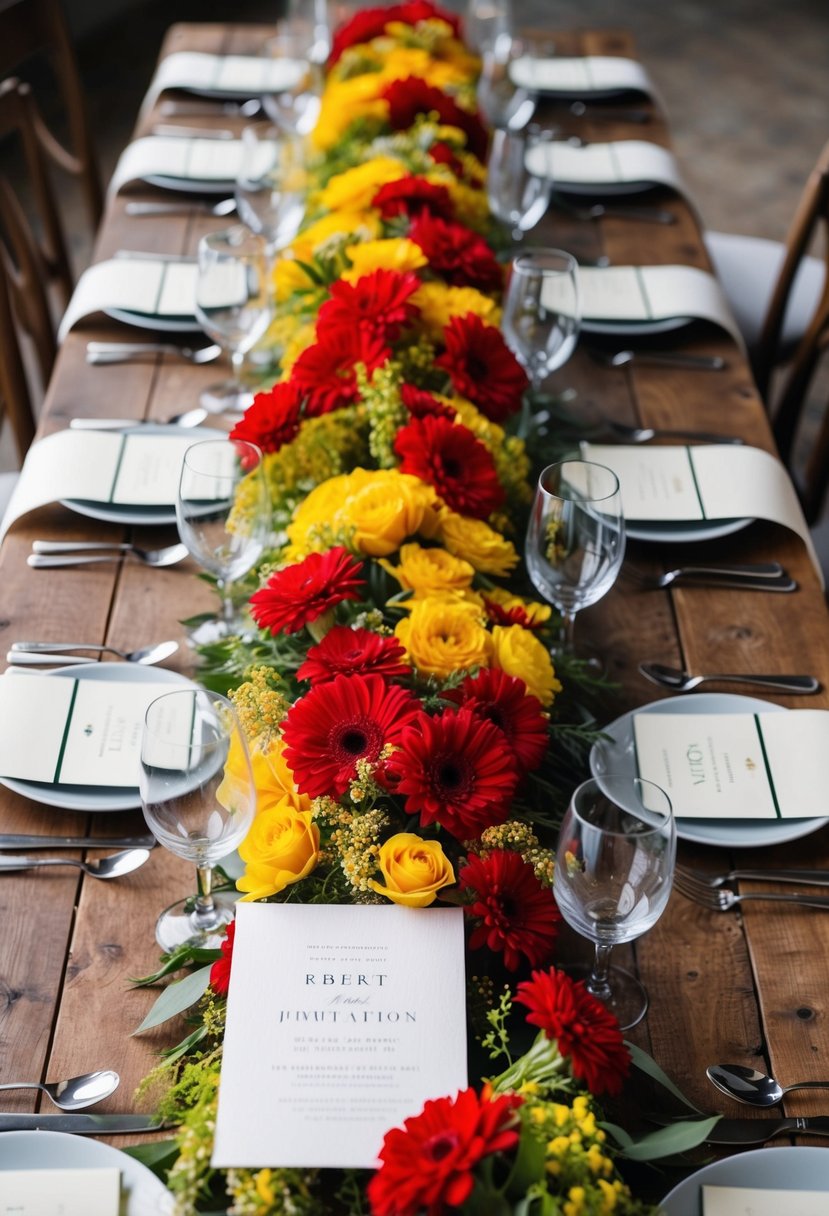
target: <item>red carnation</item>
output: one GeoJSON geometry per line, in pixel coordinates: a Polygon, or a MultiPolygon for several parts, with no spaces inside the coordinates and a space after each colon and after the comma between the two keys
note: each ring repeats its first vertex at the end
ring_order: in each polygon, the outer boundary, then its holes
{"type": "Polygon", "coordinates": [[[236,923],[234,919],[227,926],[226,935],[220,946],[222,957],[212,964],[209,980],[210,986],[216,994],[226,996],[229,989],[234,939],[236,923]]]}
{"type": "Polygon", "coordinates": [[[503,285],[503,271],[490,247],[482,237],[462,224],[447,222],[439,217],[425,213],[412,220],[408,237],[419,246],[428,260],[429,268],[452,286],[470,286],[484,292],[498,291],[503,285]]]}
{"type": "Polygon", "coordinates": [[[466,1202],[474,1187],[474,1169],[483,1158],[515,1148],[520,1137],[513,1111],[524,1101],[517,1094],[480,1095],[470,1088],[459,1092],[455,1099],[447,1097],[426,1101],[421,1114],[404,1120],[404,1129],[396,1128],[386,1134],[380,1154],[381,1166],[368,1183],[367,1193],[373,1216],[441,1216],[450,1209],[457,1210],[466,1202]]]}
{"type": "Polygon", "coordinates": [[[339,59],[347,48],[369,42],[383,33],[388,23],[397,22],[414,25],[421,21],[437,18],[451,26],[454,36],[459,37],[460,24],[458,17],[441,9],[427,0],[414,0],[409,3],[360,10],[348,21],[341,26],[334,37],[328,66],[332,67],[339,59]]]}
{"type": "Polygon", "coordinates": [[[316,330],[318,342],[325,343],[330,334],[358,325],[370,338],[383,343],[396,341],[404,328],[412,324],[419,315],[419,309],[408,301],[419,286],[419,280],[413,272],[402,273],[386,269],[379,269],[361,277],[353,283],[338,279],[330,288],[330,298],[320,307],[316,330]]]}
{"type": "Polygon", "coordinates": [[[422,711],[400,738],[398,749],[389,763],[390,785],[395,792],[405,796],[405,809],[408,814],[419,813],[422,827],[437,822],[455,837],[462,840],[475,838],[487,827],[501,823],[506,819],[518,777],[513,756],[502,733],[490,723],[479,719],[465,708],[432,717],[422,711]]]}
{"type": "Polygon", "coordinates": [[[533,967],[539,965],[549,958],[554,946],[561,916],[552,893],[539,882],[531,865],[516,852],[497,850],[485,857],[473,857],[459,874],[460,888],[473,894],[473,902],[466,909],[468,915],[479,921],[470,938],[470,948],[475,949],[486,946],[493,952],[503,952],[505,966],[510,970],[516,970],[523,955],[533,967]]]}
{"type": "Polygon", "coordinates": [[[275,384],[269,391],[256,393],[252,404],[230,432],[230,439],[243,440],[256,444],[264,453],[278,452],[283,445],[289,442],[298,434],[302,401],[302,394],[296,385],[289,382],[275,384]]]}
{"type": "Polygon", "coordinates": [[[440,123],[458,128],[466,134],[467,148],[481,160],[485,158],[488,140],[485,128],[477,115],[460,107],[454,99],[437,87],[430,85],[420,77],[411,76],[390,82],[380,97],[389,104],[389,119],[393,130],[406,130],[413,125],[418,115],[436,113],[440,123]]]}
{"type": "Polygon", "coordinates": [[[619,1094],[630,1068],[630,1054],[624,1043],[618,1021],[611,1011],[587,991],[583,982],[573,980],[562,972],[553,969],[548,972],[534,972],[530,980],[519,983],[515,999],[532,1010],[525,1020],[541,1029],[547,1037],[556,1040],[561,1055],[570,1056],[574,1075],[584,1081],[591,1093],[619,1094]]]}
{"type": "Polygon", "coordinates": [[[310,681],[314,685],[330,681],[339,675],[367,674],[372,673],[391,678],[410,675],[411,669],[404,661],[405,650],[394,637],[377,634],[369,630],[338,625],[332,628],[320,643],[309,649],[306,659],[296,673],[298,679],[310,681]]]}
{"type": "Polygon", "coordinates": [[[456,391],[472,402],[492,421],[501,422],[520,408],[522,394],[529,384],[526,374],[505,343],[499,329],[485,325],[477,315],[469,313],[463,316],[454,316],[444,331],[445,353],[435,360],[435,364],[447,372],[456,391]]]}
{"type": "Polygon", "coordinates": [[[383,219],[387,220],[402,216],[418,216],[425,213],[439,216],[450,221],[454,215],[454,206],[447,187],[432,183],[422,177],[414,175],[407,176],[385,184],[379,189],[372,200],[372,206],[379,210],[383,219]]]}
{"type": "Polygon", "coordinates": [[[435,416],[412,420],[398,431],[393,450],[401,459],[400,471],[412,475],[433,486],[446,505],[459,514],[485,520],[504,500],[504,491],[500,484],[492,455],[467,427],[435,416]]]}
{"type": "Polygon", "coordinates": [[[385,746],[397,742],[403,730],[419,710],[419,704],[408,690],[387,683],[381,675],[338,675],[334,680],[314,687],[294,704],[285,718],[282,734],[285,745],[284,756],[293,773],[299,791],[313,797],[325,795],[341,796],[356,777],[356,764],[360,760],[377,763],[385,746]]]}
{"type": "Polygon", "coordinates": [[[523,628],[533,631],[539,630],[545,626],[546,621],[532,618],[525,607],[520,603],[507,608],[495,599],[488,597],[485,588],[481,593],[487,615],[494,624],[506,626],[519,625],[523,628]]]}
{"type": "Polygon", "coordinates": [[[312,553],[302,561],[278,571],[270,577],[266,585],[252,596],[250,602],[252,616],[259,627],[269,629],[272,634],[295,632],[344,600],[359,600],[364,583],[361,566],[344,547],[338,546],[322,554],[312,553]]]}
{"type": "Polygon", "coordinates": [[[466,678],[459,687],[444,694],[448,699],[468,709],[474,714],[491,722],[503,732],[515,756],[519,771],[531,771],[538,768],[546,753],[549,740],[547,722],[540,699],[528,693],[524,680],[494,668],[481,670],[477,675],[466,678]]]}
{"type": "Polygon", "coordinates": [[[456,416],[456,411],[437,399],[433,394],[409,384],[403,384],[401,388],[401,398],[405,407],[414,418],[423,418],[427,416],[438,417],[453,420],[456,416]]]}
{"type": "Polygon", "coordinates": [[[350,404],[358,398],[356,364],[364,364],[369,377],[390,358],[391,351],[377,335],[350,322],[337,328],[329,327],[324,338],[304,350],[292,367],[291,382],[307,394],[306,413],[316,417],[350,404]]]}

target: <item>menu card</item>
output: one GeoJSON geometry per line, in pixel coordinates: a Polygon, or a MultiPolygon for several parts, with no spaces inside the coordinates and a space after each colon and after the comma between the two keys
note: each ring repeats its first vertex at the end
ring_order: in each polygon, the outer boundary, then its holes
{"type": "Polygon", "coordinates": [[[38,677],[10,669],[0,676],[0,774],[13,779],[63,785],[97,786],[133,789],[137,786],[142,734],[146,710],[152,701],[171,690],[171,683],[38,677]]]}
{"type": "Polygon", "coordinates": [[[782,1216],[825,1216],[829,1208],[829,1191],[776,1190],[735,1187],[702,1186],[703,1216],[782,1216]]]}
{"type": "Polygon", "coordinates": [[[677,817],[712,819],[779,819],[825,817],[827,813],[826,791],[829,787],[829,711],[821,710],[749,714],[637,713],[633,719],[634,742],[639,775],[667,791],[677,817]]]}
{"type": "MultiPolygon", "coordinates": [[[[173,136],[150,136],[133,141],[125,148],[118,161],[107,192],[111,197],[127,182],[153,178],[183,179],[197,187],[199,184],[225,186],[231,193],[242,166],[245,147],[240,139],[193,138],[173,136]]],[[[271,155],[266,145],[260,153],[263,169],[267,168],[271,155]]],[[[249,175],[255,179],[257,173],[253,172],[249,175]]]]}
{"type": "Polygon", "coordinates": [[[536,143],[526,152],[525,163],[529,172],[541,178],[550,177],[557,186],[583,186],[587,192],[591,186],[624,185],[631,183],[659,184],[681,191],[683,186],[678,164],[673,154],[659,145],[645,141],[628,140],[576,146],[567,141],[555,141],[536,143]]]}
{"type": "Polygon", "coordinates": [[[628,520],[657,522],[700,521],[747,517],[767,520],[789,528],[803,538],[822,586],[823,578],[808,526],[790,476],[780,461],[769,452],[747,446],[730,444],[687,446],[598,445],[581,443],[583,459],[608,466],[618,475],[624,516],[628,520]]]}
{"type": "Polygon", "coordinates": [[[239,904],[238,910],[212,1165],[219,1167],[375,1167],[385,1133],[419,1111],[427,1099],[454,1093],[467,1085],[462,909],[410,909],[393,906],[355,906],[239,904]]]}
{"type": "Polygon", "coordinates": [[[0,1174],[0,1216],[118,1216],[120,1208],[120,1173],[118,1168],[95,1168],[3,1170],[0,1174]]]}
{"type": "Polygon", "coordinates": [[[72,327],[83,317],[109,309],[123,310],[161,318],[193,318],[193,329],[199,329],[195,314],[197,268],[195,261],[186,259],[176,260],[123,256],[95,264],[81,274],[59,328],[58,341],[62,342],[72,327]]]}
{"type": "Polygon", "coordinates": [[[219,55],[196,52],[176,52],[165,57],[158,66],[142,105],[142,113],[146,112],[165,89],[184,89],[247,99],[264,94],[281,92],[294,88],[307,70],[307,64],[300,60],[261,56],[219,55]]]}
{"type": "Polygon", "coordinates": [[[578,94],[600,93],[610,91],[637,91],[652,95],[656,91],[641,63],[620,57],[600,56],[542,58],[523,55],[510,64],[510,77],[517,86],[535,92],[578,94]]]}

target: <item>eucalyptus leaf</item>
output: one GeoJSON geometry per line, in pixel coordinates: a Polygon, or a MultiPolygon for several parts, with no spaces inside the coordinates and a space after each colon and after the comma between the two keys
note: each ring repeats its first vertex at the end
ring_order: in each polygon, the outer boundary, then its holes
{"type": "Polygon", "coordinates": [[[677,1087],[651,1056],[633,1043],[626,1040],[625,1044],[630,1052],[633,1065],[659,1083],[684,1105],[697,1114],[703,1114],[677,1087]]]}
{"type": "Polygon", "coordinates": [[[167,1139],[154,1142],[137,1144],[123,1148],[122,1151],[144,1165],[163,1181],[167,1171],[173,1164],[180,1153],[176,1140],[167,1139]]]}
{"type": "MultiPolygon", "coordinates": [[[[698,1120],[681,1120],[667,1127],[661,1128],[623,1148],[621,1155],[628,1160],[637,1161],[650,1161],[673,1156],[687,1152],[703,1143],[716,1125],[721,1116],[718,1115],[698,1120]]],[[[602,1124],[601,1126],[615,1136],[623,1130],[614,1125],[602,1124]]]]}
{"type": "Polygon", "coordinates": [[[196,1003],[207,989],[209,982],[211,966],[207,966],[172,983],[162,992],[141,1024],[132,1034],[138,1034],[156,1026],[184,1011],[196,1003]]]}
{"type": "Polygon", "coordinates": [[[210,949],[187,946],[182,946],[171,953],[159,969],[150,975],[142,977],[130,977],[129,982],[138,987],[151,985],[170,974],[181,969],[186,966],[198,963],[206,964],[217,961],[221,956],[220,948],[210,949]]]}
{"type": "Polygon", "coordinates": [[[181,1042],[177,1046],[162,1053],[165,1060],[169,1063],[174,1062],[186,1054],[201,1041],[207,1037],[207,1026],[201,1025],[181,1042]]]}

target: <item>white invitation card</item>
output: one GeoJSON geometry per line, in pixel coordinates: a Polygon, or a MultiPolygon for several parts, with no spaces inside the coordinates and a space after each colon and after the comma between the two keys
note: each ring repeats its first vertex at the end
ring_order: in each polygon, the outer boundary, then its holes
{"type": "Polygon", "coordinates": [[[427,1099],[454,1094],[467,1083],[462,909],[274,904],[238,904],[213,1160],[216,1167],[375,1167],[385,1133],[417,1113],[427,1099]]]}
{"type": "Polygon", "coordinates": [[[268,56],[220,55],[197,52],[173,52],[161,61],[152,80],[142,106],[142,113],[146,112],[165,89],[183,89],[248,99],[267,93],[275,93],[292,89],[302,78],[308,66],[302,61],[268,56]]]}
{"type": "Polygon", "coordinates": [[[633,90],[653,95],[655,89],[645,70],[639,62],[621,57],[599,56],[539,58],[524,55],[510,64],[510,77],[516,85],[533,92],[563,93],[567,94],[633,90]]]}
{"type": "Polygon", "coordinates": [[[826,817],[826,791],[829,786],[829,710],[800,710],[781,713],[737,714],[675,714],[637,713],[633,719],[634,739],[639,776],[660,786],[669,795],[676,815],[683,818],[728,819],[778,819],[826,817]]]}
{"type": "Polygon", "coordinates": [[[829,1192],[778,1190],[702,1185],[702,1216],[825,1216],[829,1210],[829,1192]]]}
{"type": "Polygon", "coordinates": [[[553,141],[533,145],[526,154],[525,161],[528,171],[538,177],[550,177],[554,184],[574,188],[582,185],[587,193],[594,186],[625,185],[635,183],[664,185],[680,192],[684,189],[676,157],[668,150],[652,142],[631,140],[589,144],[576,146],[567,141],[553,141]]]}
{"type": "Polygon", "coordinates": [[[84,317],[110,309],[116,309],[162,318],[192,318],[194,331],[200,329],[195,317],[197,266],[193,260],[183,259],[179,261],[165,259],[135,258],[124,256],[97,263],[82,272],[59,327],[58,341],[62,342],[73,326],[84,317]]]}
{"type": "Polygon", "coordinates": [[[116,1168],[61,1168],[13,1170],[0,1171],[0,1216],[118,1216],[120,1209],[120,1171],[116,1168]]]}

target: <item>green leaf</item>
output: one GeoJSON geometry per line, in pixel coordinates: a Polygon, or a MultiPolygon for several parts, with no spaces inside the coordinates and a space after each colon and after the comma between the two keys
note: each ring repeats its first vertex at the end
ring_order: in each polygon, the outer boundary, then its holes
{"type": "Polygon", "coordinates": [[[514,1164],[505,1188],[507,1194],[523,1194],[533,1182],[544,1175],[544,1165],[546,1153],[546,1147],[537,1136],[532,1134],[526,1127],[522,1127],[522,1131],[514,1164]]]}
{"type": "Polygon", "coordinates": [[[201,1025],[191,1034],[175,1047],[168,1050],[162,1053],[164,1059],[169,1063],[174,1062],[187,1053],[208,1035],[207,1026],[201,1025]]]}
{"type": "Polygon", "coordinates": [[[208,988],[211,966],[207,966],[172,983],[162,992],[141,1024],[132,1034],[137,1034],[154,1027],[182,1012],[197,1002],[208,988]]]}
{"type": "Polygon", "coordinates": [[[698,1114],[703,1114],[677,1087],[651,1056],[633,1043],[626,1041],[626,1045],[630,1052],[633,1065],[656,1081],[683,1104],[691,1110],[698,1114]]]}
{"type": "Polygon", "coordinates": [[[179,1149],[176,1141],[168,1139],[155,1142],[138,1144],[126,1147],[121,1150],[148,1168],[163,1181],[167,1171],[173,1164],[179,1155],[179,1149]]]}
{"type": "MultiPolygon", "coordinates": [[[[722,1116],[717,1115],[699,1120],[681,1120],[667,1127],[661,1128],[623,1148],[621,1155],[625,1158],[634,1161],[650,1161],[687,1152],[703,1143],[722,1116]]],[[[601,1126],[615,1136],[622,1130],[614,1125],[602,1124],[601,1126]]]]}
{"type": "Polygon", "coordinates": [[[137,987],[148,986],[158,982],[162,978],[186,966],[198,963],[206,964],[217,961],[221,956],[221,950],[192,947],[185,945],[172,952],[163,964],[156,972],[144,977],[130,978],[129,982],[137,987]]]}

